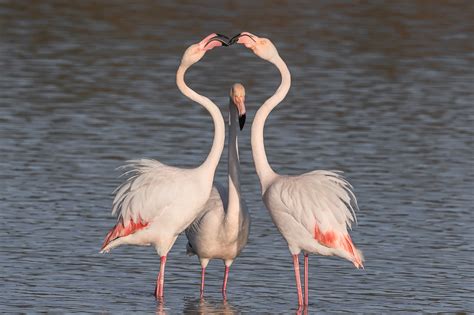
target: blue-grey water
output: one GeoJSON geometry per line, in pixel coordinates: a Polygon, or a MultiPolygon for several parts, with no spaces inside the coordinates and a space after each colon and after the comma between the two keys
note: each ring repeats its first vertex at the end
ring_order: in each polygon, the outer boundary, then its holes
{"type": "MultiPolygon", "coordinates": [[[[241,136],[242,189],[253,219],[249,244],[231,268],[228,303],[223,303],[219,292],[224,268],[220,261],[211,262],[207,272],[206,301],[199,302],[200,267],[196,258],[185,256],[185,237],[181,235],[171,252],[167,263],[164,304],[157,303],[152,295],[160,261],[152,247],[121,247],[106,255],[97,254],[104,236],[116,220],[110,216],[113,189],[122,182],[115,168],[132,158],[150,157],[175,166],[194,166],[203,162],[212,142],[212,122],[206,111],[180,94],[175,85],[175,72],[186,47],[214,31],[230,35],[246,30],[272,39],[293,75],[293,85],[285,101],[271,114],[266,126],[266,145],[270,163],[281,174],[297,174],[316,169],[341,169],[355,188],[361,210],[351,236],[366,257],[365,270],[357,270],[343,259],[310,256],[310,312],[334,313],[451,312],[474,312],[474,258],[473,199],[474,7],[471,1],[277,1],[273,2],[195,1],[141,1],[136,2],[116,1],[0,1],[0,312],[201,313],[295,313],[297,304],[291,256],[263,206],[250,152],[250,125],[257,107],[276,90],[280,80],[277,69],[241,46],[212,50],[186,76],[191,87],[217,102],[227,118],[228,91],[232,83],[241,81],[247,88],[248,123],[241,136]]],[[[225,152],[216,177],[221,181],[226,181],[226,156],[225,152]]]]}

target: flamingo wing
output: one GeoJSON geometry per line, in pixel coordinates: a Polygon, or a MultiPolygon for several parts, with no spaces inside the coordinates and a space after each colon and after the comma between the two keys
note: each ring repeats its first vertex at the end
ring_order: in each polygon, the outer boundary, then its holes
{"type": "Polygon", "coordinates": [[[347,230],[356,219],[355,209],[358,209],[356,198],[348,181],[344,179],[340,172],[320,170],[316,170],[299,176],[289,177],[283,177],[279,184],[279,197],[282,203],[293,218],[306,228],[320,244],[327,247],[340,249],[345,251],[354,258],[354,263],[361,266],[363,258],[361,254],[355,247],[347,230]]]}
{"type": "Polygon", "coordinates": [[[121,169],[128,170],[122,175],[129,177],[116,189],[116,193],[112,208],[112,214],[118,216],[118,222],[109,232],[106,237],[102,248],[115,239],[135,233],[137,231],[147,227],[149,223],[163,214],[182,192],[185,187],[185,183],[190,181],[182,180],[186,175],[185,170],[168,166],[161,163],[155,160],[148,159],[130,160],[126,165],[121,167],[121,169]]]}

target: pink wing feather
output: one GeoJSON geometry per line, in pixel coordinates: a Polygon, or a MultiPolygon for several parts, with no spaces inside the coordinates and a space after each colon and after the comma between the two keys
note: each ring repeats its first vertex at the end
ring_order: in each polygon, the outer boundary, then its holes
{"type": "Polygon", "coordinates": [[[140,221],[142,220],[140,218],[138,222],[134,222],[132,218],[126,225],[124,223],[121,217],[117,224],[110,230],[106,236],[101,249],[102,250],[111,242],[117,238],[126,236],[135,233],[135,232],[144,228],[148,226],[148,223],[140,221]]]}
{"type": "Polygon", "coordinates": [[[287,179],[281,188],[281,200],[286,205],[287,209],[291,209],[292,215],[296,219],[309,231],[320,244],[327,247],[340,249],[345,251],[352,257],[352,261],[357,268],[362,267],[363,257],[361,253],[354,245],[346,227],[351,227],[352,222],[356,221],[355,210],[357,207],[357,201],[352,191],[352,187],[338,172],[318,170],[298,176],[292,177],[287,177],[287,179]]]}

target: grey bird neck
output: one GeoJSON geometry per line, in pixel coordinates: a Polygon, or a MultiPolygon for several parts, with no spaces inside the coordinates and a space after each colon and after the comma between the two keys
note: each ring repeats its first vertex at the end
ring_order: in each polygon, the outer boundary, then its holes
{"type": "Polygon", "coordinates": [[[238,117],[238,112],[236,106],[230,98],[229,105],[229,129],[228,136],[229,134],[228,143],[228,203],[227,216],[231,216],[240,211],[240,164],[238,148],[238,130],[239,126],[238,117]]]}

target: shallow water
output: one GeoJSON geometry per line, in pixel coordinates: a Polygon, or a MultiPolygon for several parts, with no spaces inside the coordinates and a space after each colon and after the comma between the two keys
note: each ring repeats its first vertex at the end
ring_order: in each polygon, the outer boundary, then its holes
{"type": "MultiPolygon", "coordinates": [[[[217,260],[208,265],[206,301],[199,302],[199,265],[196,257],[185,256],[185,237],[181,235],[170,254],[167,265],[164,304],[157,303],[152,295],[160,261],[152,247],[120,247],[108,255],[97,254],[103,238],[115,221],[110,215],[113,189],[121,182],[115,169],[130,158],[150,157],[175,166],[198,166],[209,151],[212,135],[211,120],[207,113],[181,95],[175,86],[175,71],[185,47],[214,31],[231,35],[244,30],[272,38],[293,75],[293,86],[285,101],[271,114],[266,126],[266,145],[270,162],[279,173],[296,174],[315,169],[342,169],[355,188],[361,210],[352,237],[366,257],[365,270],[357,270],[342,259],[310,256],[310,311],[367,313],[427,311],[474,312],[473,227],[473,155],[474,9],[472,3],[427,1],[361,3],[300,1],[298,6],[275,1],[272,5],[211,2],[204,6],[182,1],[178,6],[172,2],[107,3],[36,1],[17,2],[0,2],[0,169],[3,179],[0,183],[0,285],[0,311],[119,312],[208,313],[289,313],[297,311],[292,261],[284,241],[273,226],[259,196],[259,186],[250,153],[250,124],[256,109],[279,85],[278,71],[240,46],[212,51],[191,69],[186,79],[194,89],[218,102],[227,118],[227,92],[232,83],[242,81],[247,89],[248,124],[241,136],[242,189],[253,219],[249,244],[231,268],[228,303],[223,303],[219,293],[224,266],[217,260]]],[[[225,182],[226,161],[225,153],[216,178],[225,182]]]]}

